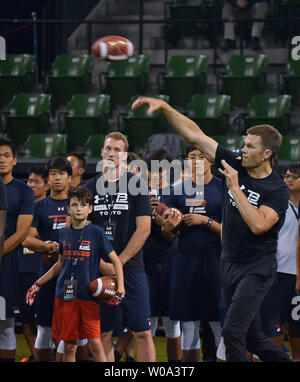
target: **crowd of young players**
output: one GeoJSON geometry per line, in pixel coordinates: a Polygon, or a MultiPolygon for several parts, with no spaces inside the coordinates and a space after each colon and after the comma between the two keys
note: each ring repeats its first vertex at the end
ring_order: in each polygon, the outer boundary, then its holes
{"type": "MultiPolygon", "coordinates": [[[[129,348],[133,337],[137,342],[137,361],[156,361],[154,338],[159,317],[161,317],[167,340],[166,352],[169,361],[198,361],[200,357],[200,322],[209,322],[214,338],[213,348],[220,359],[226,360],[221,332],[226,312],[220,280],[221,227],[223,200],[223,188],[221,180],[212,174],[211,165],[200,150],[194,146],[188,146],[187,157],[190,164],[190,176],[194,185],[204,184],[203,192],[190,195],[176,193],[176,185],[171,188],[171,195],[164,195],[163,191],[168,185],[166,172],[148,173],[148,195],[134,195],[118,192],[125,169],[121,154],[128,151],[128,141],[121,133],[112,133],[106,137],[101,155],[108,165],[106,184],[118,187],[114,196],[99,192],[98,183],[100,175],[87,181],[84,186],[92,192],[92,201],[84,203],[93,204],[93,212],[89,213],[90,227],[99,226],[103,228],[107,242],[103,256],[115,250],[123,267],[126,298],[111,306],[100,302],[103,354],[98,358],[94,348],[89,348],[95,360],[118,360],[125,348],[129,348]],[[178,217],[172,213],[166,220],[156,213],[156,207],[160,200],[168,206],[178,208],[185,215],[179,232],[174,230],[178,217]],[[124,345],[114,350],[113,338],[116,334],[124,345]],[[204,168],[197,172],[198,160],[203,160],[204,168]],[[117,173],[110,172],[110,162],[117,169],[117,173]]],[[[57,347],[57,361],[75,359],[84,361],[88,359],[87,337],[80,334],[73,339],[57,335],[57,314],[53,325],[54,298],[63,298],[61,282],[59,296],[56,276],[49,280],[34,284],[38,277],[47,274],[54,263],[52,253],[56,253],[62,242],[68,242],[67,230],[76,230],[69,217],[70,205],[70,186],[82,185],[85,164],[83,158],[76,156],[54,158],[48,162],[46,169],[31,169],[27,185],[11,176],[16,161],[15,144],[3,138],[0,142],[0,175],[5,185],[7,202],[7,217],[4,246],[0,274],[0,294],[6,298],[6,320],[1,321],[0,336],[0,357],[2,361],[14,361],[16,346],[14,331],[17,302],[20,309],[23,332],[35,361],[50,361],[53,338],[57,347]],[[29,294],[31,298],[36,296],[33,306],[25,305],[25,295],[31,285],[35,285],[29,294]]],[[[272,289],[260,307],[265,333],[282,347],[285,334],[283,325],[290,321],[289,332],[293,360],[300,360],[298,322],[290,319],[296,279],[296,248],[298,232],[298,205],[300,198],[300,166],[296,164],[286,169],[284,179],[290,190],[290,202],[285,224],[282,228],[277,255],[280,266],[272,289]]],[[[172,160],[170,153],[162,148],[145,151],[143,158],[150,169],[151,160],[172,160]]],[[[102,274],[113,275],[117,271],[109,262],[98,259],[102,274]]],[[[137,183],[143,181],[132,173],[126,181],[133,177],[137,183]]]]}

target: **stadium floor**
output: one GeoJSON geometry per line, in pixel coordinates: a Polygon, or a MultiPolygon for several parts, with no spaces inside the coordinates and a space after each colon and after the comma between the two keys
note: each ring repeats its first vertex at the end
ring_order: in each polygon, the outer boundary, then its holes
{"type": "MultiPolygon", "coordinates": [[[[17,344],[16,358],[16,362],[18,362],[22,359],[29,356],[30,352],[28,347],[22,334],[16,334],[17,344]]],[[[166,338],[164,337],[159,336],[155,337],[155,343],[157,355],[157,362],[165,362],[168,360],[167,359],[165,351],[166,347],[166,338]]],[[[136,353],[136,346],[134,343],[135,355],[136,353]]],[[[123,361],[123,359],[120,360],[123,361]]]]}

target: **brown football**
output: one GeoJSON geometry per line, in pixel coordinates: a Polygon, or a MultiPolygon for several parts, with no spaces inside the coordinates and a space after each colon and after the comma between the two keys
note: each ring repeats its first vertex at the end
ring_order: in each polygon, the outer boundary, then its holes
{"type": "Polygon", "coordinates": [[[183,215],[181,211],[179,209],[175,208],[168,208],[163,212],[162,217],[166,219],[167,219],[171,211],[172,210],[176,211],[176,212],[181,218],[181,219],[176,227],[177,228],[179,228],[182,223],[182,219],[183,215]]]}
{"type": "Polygon", "coordinates": [[[163,214],[168,208],[169,207],[164,204],[165,203],[159,202],[156,208],[156,210],[159,215],[163,215],[163,214]]]}
{"type": "Polygon", "coordinates": [[[90,282],[88,288],[93,297],[100,301],[106,302],[116,293],[117,289],[117,282],[116,278],[109,276],[103,276],[101,277],[96,279],[90,282]]]}
{"type": "Polygon", "coordinates": [[[110,61],[120,61],[125,60],[132,56],[134,52],[134,47],[133,43],[129,40],[121,36],[112,35],[106,36],[101,38],[94,42],[91,49],[94,55],[99,58],[103,60],[110,61]]]}

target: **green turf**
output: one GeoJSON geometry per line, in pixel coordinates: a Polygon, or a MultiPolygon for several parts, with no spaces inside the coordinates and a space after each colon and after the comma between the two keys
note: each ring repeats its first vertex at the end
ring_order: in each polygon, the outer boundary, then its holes
{"type": "MultiPolygon", "coordinates": [[[[23,335],[21,334],[16,334],[17,341],[16,360],[18,363],[22,358],[30,356],[30,352],[23,335]]],[[[166,341],[165,337],[155,337],[156,357],[157,362],[165,362],[167,361],[166,352],[166,341]]],[[[135,355],[136,353],[136,344],[134,343],[135,355]]],[[[121,361],[124,361],[123,357],[121,361]]]]}

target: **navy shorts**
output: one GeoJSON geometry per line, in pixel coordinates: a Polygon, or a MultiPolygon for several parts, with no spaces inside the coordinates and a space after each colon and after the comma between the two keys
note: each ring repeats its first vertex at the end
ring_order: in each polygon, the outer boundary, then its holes
{"type": "Polygon", "coordinates": [[[36,313],[36,324],[41,326],[45,326],[52,327],[52,319],[54,306],[56,283],[57,278],[51,280],[42,286],[37,295],[35,300],[36,306],[35,305],[36,313]]]}
{"type": "Polygon", "coordinates": [[[139,273],[124,273],[124,282],[126,294],[126,297],[120,305],[116,307],[112,307],[105,303],[100,303],[101,332],[107,332],[116,329],[121,329],[119,328],[114,328],[114,324],[121,321],[116,316],[123,314],[123,326],[137,333],[151,329],[150,318],[150,310],[149,291],[147,277],[143,271],[139,273]]]}
{"type": "Polygon", "coordinates": [[[170,320],[193,321],[199,320],[214,321],[219,321],[220,277],[220,269],[219,256],[216,254],[208,254],[199,256],[183,254],[178,251],[173,259],[173,264],[171,285],[170,292],[170,320]]]}
{"type": "Polygon", "coordinates": [[[171,283],[172,265],[170,264],[151,263],[149,264],[145,264],[145,268],[149,283],[150,297],[151,317],[155,317],[160,315],[169,317],[170,284],[171,283]]]}
{"type": "Polygon", "coordinates": [[[20,273],[20,313],[21,314],[16,317],[16,321],[18,321],[24,323],[35,324],[35,303],[31,306],[28,305],[25,300],[26,295],[27,291],[34,283],[37,279],[37,274],[35,273],[20,273]]]}
{"type": "Polygon", "coordinates": [[[262,324],[262,329],[267,337],[275,337],[282,334],[282,325],[286,323],[292,324],[294,336],[300,337],[300,320],[294,321],[291,313],[295,305],[290,304],[293,298],[296,294],[295,289],[296,279],[296,275],[277,272],[275,279],[270,289],[264,299],[261,305],[260,312],[262,324]]]}

